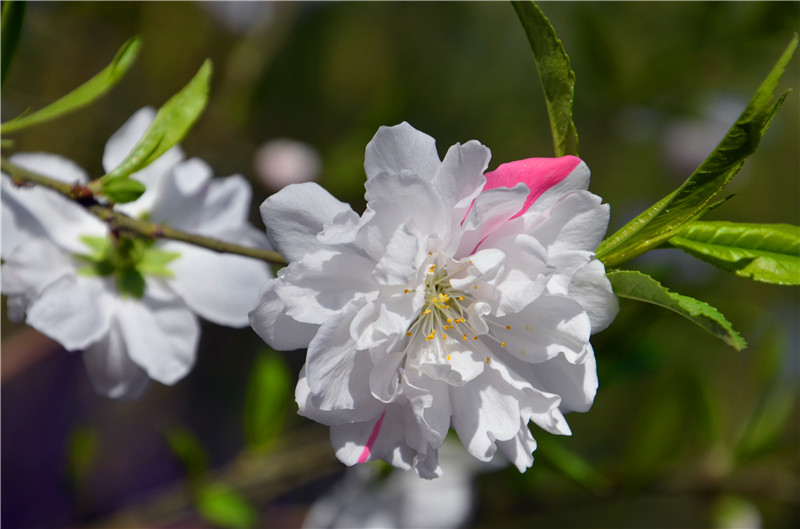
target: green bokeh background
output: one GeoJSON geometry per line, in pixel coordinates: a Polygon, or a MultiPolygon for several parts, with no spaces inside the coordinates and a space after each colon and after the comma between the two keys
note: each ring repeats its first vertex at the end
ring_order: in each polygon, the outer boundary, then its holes
{"type": "MultiPolygon", "coordinates": [[[[99,71],[126,39],[139,33],[145,43],[137,63],[112,94],[82,112],[17,134],[12,151],[48,151],[68,156],[97,176],[105,140],[139,107],[160,105],[186,82],[207,56],[216,64],[209,108],[182,145],[187,154],[208,160],[218,175],[243,174],[254,183],[253,223],[261,227],[255,208],[269,193],[254,177],[253,156],[260,143],[280,136],[301,140],[318,150],[323,161],[320,184],[360,211],[363,207],[363,149],[378,127],[406,121],[435,137],[441,154],[452,143],[478,139],[493,151],[490,169],[505,161],[553,154],[544,102],[530,49],[512,8],[505,3],[281,3],[256,8],[245,31],[236,30],[218,14],[235,7],[178,2],[48,3],[29,4],[21,40],[2,91],[3,120],[52,101],[99,71]]],[[[592,411],[568,417],[574,436],[563,440],[535,430],[540,445],[533,468],[521,476],[513,468],[480,476],[475,527],[719,527],[737,509],[756,509],[766,528],[800,525],[798,381],[800,373],[798,289],[754,283],[722,272],[678,252],[656,251],[630,264],[652,274],[673,290],[702,299],[720,309],[751,344],[740,354],[673,313],[624,301],[615,325],[593,338],[601,385],[592,411]]],[[[547,3],[542,4],[564,44],[577,77],[574,118],[580,137],[580,153],[592,171],[591,190],[612,205],[612,231],[679,185],[701,160],[668,149],[669,138],[689,138],[721,102],[741,110],[800,25],[800,4],[791,2],[635,3],[547,3]]],[[[64,485],[73,501],[53,519],[35,518],[39,526],[78,525],[111,516],[115,509],[149,499],[171,483],[151,482],[115,501],[98,499],[107,481],[125,480],[129,467],[114,471],[114,457],[152,464],[135,450],[114,454],[102,443],[178,425],[190,427],[210,450],[213,465],[225,466],[242,446],[241,418],[246,380],[260,342],[249,330],[231,331],[206,324],[197,370],[173,388],[153,387],[141,402],[121,404],[102,400],[80,386],[70,435],[59,441],[66,455],[76,432],[93,432],[80,479],[64,485]],[[153,417],[150,431],[134,430],[153,417]]],[[[794,88],[757,151],[727,190],[737,195],[708,217],[735,221],[800,223],[800,103],[800,60],[795,56],[779,89],[794,88]]],[[[319,489],[301,494],[277,497],[296,514],[282,518],[263,506],[260,526],[293,524],[319,489]]],[[[46,357],[4,383],[3,406],[26,407],[30,402],[9,400],[8,388],[41,383],[35,373],[57,360],[46,357]]],[[[722,138],[725,125],[699,131],[695,143],[722,138]]],[[[4,320],[3,341],[26,331],[4,320]]],[[[285,356],[295,372],[303,360],[298,353],[285,356]]],[[[289,418],[286,435],[305,421],[289,418]]],[[[16,479],[4,471],[4,492],[16,479]]],[[[15,349],[3,345],[3,363],[15,349]]]]}

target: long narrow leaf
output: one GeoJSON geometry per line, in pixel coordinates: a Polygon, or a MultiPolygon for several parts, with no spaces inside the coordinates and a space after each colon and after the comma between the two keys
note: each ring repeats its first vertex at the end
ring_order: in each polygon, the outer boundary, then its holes
{"type": "Polygon", "coordinates": [[[737,350],[742,350],[747,346],[746,342],[733,328],[730,322],[715,308],[699,300],[672,292],[651,277],[638,271],[615,271],[607,274],[614,292],[618,297],[627,298],[658,305],[678,313],[718,337],[737,350]]]}
{"type": "Polygon", "coordinates": [[[20,35],[26,7],[26,2],[22,1],[5,1],[2,5],[2,14],[0,24],[0,85],[4,82],[12,58],[16,49],[20,35]]]}
{"type": "Polygon", "coordinates": [[[50,121],[88,105],[101,97],[115,86],[132,65],[138,54],[141,44],[139,37],[134,37],[126,42],[118,51],[113,61],[104,69],[85,83],[53,103],[35,112],[20,116],[0,125],[0,133],[5,134],[45,122],[50,121]]]}
{"type": "Polygon", "coordinates": [[[184,88],[170,98],[159,110],[153,122],[129,154],[120,164],[101,179],[102,185],[119,178],[125,178],[149,164],[182,140],[202,113],[207,103],[212,66],[210,60],[206,60],[196,74],[184,88]]]}
{"type": "Polygon", "coordinates": [[[800,227],[786,224],[758,224],[723,222],[696,222],[669,240],[670,245],[681,249],[702,260],[741,276],[768,283],[787,285],[800,285],[800,227]]]}
{"type": "Polygon", "coordinates": [[[689,223],[697,219],[704,209],[741,168],[746,158],[754,152],[784,99],[785,94],[772,104],[778,83],[798,44],[798,38],[796,34],[791,42],[770,72],[738,119],[714,151],[686,181],[681,187],[635,218],[602,243],[597,252],[598,257],[609,268],[655,248],[680,231],[689,223]]]}
{"type": "Polygon", "coordinates": [[[551,23],[537,5],[530,1],[514,1],[512,4],[522,24],[534,55],[544,91],[556,156],[578,155],[578,136],[572,117],[574,94],[575,75],[570,66],[570,61],[551,23]]]}

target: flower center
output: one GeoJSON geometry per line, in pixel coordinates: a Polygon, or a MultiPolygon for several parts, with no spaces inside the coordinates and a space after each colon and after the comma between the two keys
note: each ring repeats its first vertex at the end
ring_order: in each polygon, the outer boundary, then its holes
{"type": "Polygon", "coordinates": [[[85,254],[73,254],[76,258],[86,264],[78,270],[79,274],[87,276],[114,276],[115,284],[120,294],[124,297],[142,298],[146,284],[144,276],[149,275],[160,277],[174,277],[167,264],[179,257],[179,253],[163,251],[154,246],[155,242],[141,238],[81,236],[80,239],[90,252],[85,254]]]}
{"type": "Polygon", "coordinates": [[[443,269],[437,270],[437,265],[429,265],[424,283],[425,295],[425,302],[418,316],[405,334],[410,337],[407,349],[409,353],[422,355],[421,362],[443,362],[451,359],[448,353],[448,340],[451,344],[455,340],[479,340],[478,336],[469,322],[466,309],[474,300],[470,295],[452,287],[450,280],[454,276],[443,269]]]}

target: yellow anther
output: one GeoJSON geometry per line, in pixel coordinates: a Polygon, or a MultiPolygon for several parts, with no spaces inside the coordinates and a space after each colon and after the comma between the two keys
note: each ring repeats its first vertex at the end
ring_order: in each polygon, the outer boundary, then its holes
{"type": "Polygon", "coordinates": [[[491,358],[489,357],[486,358],[486,363],[489,364],[491,360],[491,358]]]}
{"type": "Polygon", "coordinates": [[[474,340],[478,340],[478,336],[474,336],[473,338],[474,340]]]}
{"type": "Polygon", "coordinates": [[[511,330],[511,326],[510,325],[506,325],[505,327],[507,330],[511,330]]]}
{"type": "Polygon", "coordinates": [[[532,331],[529,325],[526,325],[525,328],[526,332],[527,331],[533,332],[532,331]]]}
{"type": "Polygon", "coordinates": [[[431,309],[426,309],[423,313],[423,314],[427,314],[426,315],[430,313],[431,313],[431,309]]]}
{"type": "Polygon", "coordinates": [[[405,288],[404,293],[408,293],[411,291],[408,289],[406,289],[405,288]]]}
{"type": "Polygon", "coordinates": [[[464,296],[460,296],[459,295],[458,300],[465,300],[465,297],[464,296]]]}
{"type": "Polygon", "coordinates": [[[412,336],[412,332],[411,331],[407,331],[406,334],[408,336],[412,336]]]}
{"type": "Polygon", "coordinates": [[[478,285],[474,285],[474,290],[477,290],[478,289],[478,285]]]}
{"type": "Polygon", "coordinates": [[[501,347],[504,347],[502,348],[506,347],[506,342],[504,341],[501,342],[501,347]]]}
{"type": "Polygon", "coordinates": [[[447,338],[446,334],[443,333],[442,336],[442,340],[445,341],[446,341],[447,338]]]}
{"type": "Polygon", "coordinates": [[[462,337],[462,340],[467,340],[467,336],[465,333],[462,337]]]}
{"type": "Polygon", "coordinates": [[[451,356],[449,354],[448,356],[447,354],[446,358],[449,362],[451,360],[451,356]]]}
{"type": "Polygon", "coordinates": [[[433,255],[433,253],[434,252],[430,251],[429,250],[428,255],[433,255]]]}

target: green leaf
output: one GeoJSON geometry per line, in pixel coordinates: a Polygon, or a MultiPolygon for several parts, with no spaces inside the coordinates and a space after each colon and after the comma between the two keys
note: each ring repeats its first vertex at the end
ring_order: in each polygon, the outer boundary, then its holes
{"type": "Polygon", "coordinates": [[[739,171],[747,157],[755,151],[760,141],[785,98],[785,94],[772,104],[779,81],[798,44],[798,35],[795,36],[735,123],[712,153],[684,183],[681,187],[638,216],[604,241],[597,250],[597,255],[607,268],[615,266],[658,246],[678,233],[688,224],[702,216],[714,197],[739,171]]]}
{"type": "Polygon", "coordinates": [[[134,37],[123,44],[110,64],[87,82],[53,103],[38,111],[20,116],[0,125],[0,133],[5,134],[52,120],[79,109],[97,100],[112,88],[119,81],[132,65],[138,54],[141,44],[139,37],[134,37]]]}
{"type": "Polygon", "coordinates": [[[768,283],[787,285],[800,285],[800,227],[786,224],[760,224],[721,222],[695,222],[675,236],[669,239],[669,245],[679,248],[702,260],[741,276],[768,283]]]}
{"type": "Polygon", "coordinates": [[[127,203],[137,200],[146,190],[146,186],[137,180],[128,178],[118,178],[103,183],[100,193],[108,198],[111,202],[118,203],[127,203]]]}
{"type": "Polygon", "coordinates": [[[671,310],[685,317],[713,334],[735,349],[740,350],[744,349],[747,345],[744,339],[733,329],[731,324],[717,309],[697,299],[671,292],[650,276],[637,271],[623,271],[610,272],[607,274],[615,294],[619,297],[632,299],[658,305],[671,310]]]}
{"type": "Polygon", "coordinates": [[[570,61],[550,22],[541,10],[534,2],[522,1],[514,1],[512,4],[522,24],[534,55],[544,91],[556,156],[578,155],[578,136],[572,117],[574,94],[575,75],[570,66],[570,61]]]}
{"type": "Polygon", "coordinates": [[[191,432],[183,428],[176,427],[168,431],[165,435],[166,440],[172,452],[183,464],[191,481],[198,482],[204,478],[207,470],[208,458],[205,450],[201,444],[191,432]]]}
{"type": "Polygon", "coordinates": [[[139,300],[144,294],[146,283],[145,279],[142,274],[133,267],[117,269],[115,273],[115,282],[118,292],[124,297],[131,297],[139,300]]]}
{"type": "Polygon", "coordinates": [[[207,103],[212,66],[210,60],[206,60],[197,73],[184,88],[169,99],[159,110],[153,122],[133,149],[119,165],[101,179],[104,191],[108,183],[118,179],[122,179],[148,165],[169,149],[181,141],[202,113],[207,103]]]}
{"type": "Polygon", "coordinates": [[[96,260],[106,258],[111,243],[109,237],[84,235],[79,237],[80,241],[91,250],[91,257],[96,260]]]}
{"type": "Polygon", "coordinates": [[[247,441],[251,448],[264,445],[274,438],[280,430],[293,393],[290,373],[285,363],[280,355],[273,351],[259,354],[252,369],[248,386],[244,411],[244,428],[247,441]]]}
{"type": "Polygon", "coordinates": [[[0,85],[4,82],[9,67],[20,37],[23,22],[27,3],[23,1],[5,1],[2,5],[2,13],[0,23],[0,85]]]}
{"type": "Polygon", "coordinates": [[[229,528],[246,528],[255,526],[258,519],[258,512],[252,503],[239,493],[230,487],[220,484],[209,484],[201,487],[196,494],[196,500],[198,511],[207,521],[219,526],[229,528]]]}
{"type": "Polygon", "coordinates": [[[161,277],[174,277],[173,272],[168,268],[168,264],[181,256],[180,252],[169,252],[153,247],[146,249],[141,259],[136,267],[142,274],[161,277]]]}

